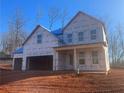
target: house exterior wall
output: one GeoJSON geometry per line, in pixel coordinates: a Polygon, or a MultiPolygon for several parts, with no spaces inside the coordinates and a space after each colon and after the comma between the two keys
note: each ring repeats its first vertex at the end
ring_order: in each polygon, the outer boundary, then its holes
{"type": "Polygon", "coordinates": [[[84,49],[86,50],[82,49],[81,49],[77,51],[77,62],[79,62],[79,52],[81,52],[81,51],[85,53],[85,64],[79,66],[79,69],[82,70],[101,70],[105,71],[106,69],[106,61],[104,55],[104,49],[102,48],[93,48],[91,49],[84,49]],[[93,64],[92,57],[92,51],[97,51],[98,53],[98,64],[93,64]]]}
{"type": "MultiPolygon", "coordinates": [[[[106,59],[105,52],[105,48],[100,47],[98,48],[92,48],[82,49],[84,48],[80,49],[76,49],[76,58],[77,56],[76,63],[76,69],[78,69],[78,64],[79,66],[79,68],[79,70],[84,71],[84,70],[87,71],[107,71],[109,70],[109,66],[108,59],[106,59]],[[92,51],[97,51],[98,53],[98,64],[93,64],[92,57],[92,51]],[[85,64],[81,64],[79,65],[79,53],[81,52],[84,52],[85,56],[85,64]]],[[[73,60],[73,68],[72,67],[69,63],[69,57],[68,57],[70,53],[72,53],[73,57],[74,55],[74,50],[70,50],[72,51],[69,53],[70,52],[61,53],[63,52],[58,52],[59,54],[58,59],[57,70],[72,70],[72,68],[74,70],[75,65],[73,60]]]]}
{"type": "Polygon", "coordinates": [[[80,65],[79,68],[81,70],[107,70],[107,71],[111,68],[109,68],[108,49],[106,36],[105,29],[102,23],[98,21],[93,18],[86,15],[82,13],[79,13],[71,22],[71,23],[64,28],[63,32],[64,33],[57,37],[53,35],[53,34],[43,27],[39,27],[27,41],[23,46],[23,54],[21,55],[14,55],[14,58],[22,57],[23,59],[22,70],[26,70],[26,58],[29,57],[34,56],[38,56],[53,55],[53,70],[72,70],[77,70],[78,69],[79,59],[79,52],[83,51],[85,54],[85,59],[86,63],[84,65],[80,65]],[[76,48],[76,51],[73,51],[75,50],[71,48],[71,50],[63,51],[59,51],[61,52],[56,51],[54,47],[58,47],[62,45],[69,45],[92,44],[88,46],[92,46],[93,44],[91,43],[100,43],[102,42],[106,42],[106,46],[104,45],[101,47],[88,47],[88,49],[85,45],[85,48],[81,46],[81,48],[76,48]],[[95,51],[93,50],[98,51],[98,56],[99,64],[93,64],[92,59],[92,51],[95,51]],[[91,40],[91,32],[92,30],[96,30],[96,38],[95,40],[91,40]],[[42,36],[42,43],[40,44],[37,43],[37,35],[38,35],[41,34],[42,36]],[[83,41],[79,41],[78,38],[79,40],[78,34],[79,32],[83,32],[83,41]],[[69,54],[71,54],[73,55],[73,66],[69,64],[70,59],[69,58],[69,54]],[[68,40],[67,36],[68,34],[72,34],[72,43],[69,43],[68,40]],[[59,39],[63,40],[64,44],[59,42],[59,39]],[[74,58],[75,56],[76,58],[75,60],[74,58]]]}
{"type": "MultiPolygon", "coordinates": [[[[63,33],[63,39],[66,44],[64,45],[69,45],[86,44],[94,43],[105,42],[106,44],[106,46],[101,47],[97,48],[79,49],[76,51],[76,69],[78,68],[79,56],[79,52],[81,52],[81,51],[85,52],[85,56],[86,64],[82,65],[79,65],[79,69],[82,70],[102,70],[106,71],[107,69],[107,72],[110,68],[109,67],[108,50],[107,41],[105,30],[105,29],[102,23],[101,23],[96,20],[92,19],[92,18],[87,16],[87,15],[80,13],[64,30],[63,33]],[[92,59],[92,51],[94,51],[94,50],[98,51],[98,56],[99,64],[93,64],[92,59]],[[95,40],[91,40],[91,32],[92,30],[96,30],[96,38],[95,40]],[[83,32],[83,41],[79,41],[78,38],[79,40],[78,34],[79,32],[83,32]],[[70,34],[72,34],[72,42],[70,43],[69,44],[67,35],[70,34]]],[[[64,57],[60,54],[62,59],[65,58],[67,59],[64,61],[63,61],[60,59],[60,64],[57,64],[60,66],[58,66],[59,68],[57,69],[62,69],[63,65],[65,65],[65,67],[64,69],[66,69],[66,66],[68,69],[72,69],[70,68],[72,67],[68,66],[67,67],[69,61],[67,56],[69,55],[66,55],[66,57],[64,57]],[[61,62],[65,62],[65,64],[63,63],[61,63],[61,62]]]]}
{"type": "Polygon", "coordinates": [[[54,55],[54,51],[53,47],[58,46],[58,39],[53,35],[45,29],[41,27],[37,29],[37,30],[27,42],[23,47],[23,53],[24,51],[23,56],[23,63],[22,70],[25,70],[26,68],[26,58],[32,56],[39,56],[50,55],[54,55]],[[37,35],[38,35],[41,34],[42,36],[42,43],[40,44],[37,43],[37,35]]]}
{"type": "Polygon", "coordinates": [[[24,52],[25,52],[27,56],[31,56],[46,55],[52,55],[54,51],[53,48],[54,47],[58,46],[58,41],[56,37],[49,32],[43,28],[39,27],[41,28],[37,29],[37,30],[27,42],[23,47],[24,47],[24,52]],[[37,35],[38,35],[41,34],[42,36],[42,43],[40,44],[37,43],[37,35]]]}
{"type": "MultiPolygon", "coordinates": [[[[73,50],[68,50],[64,52],[62,51],[63,52],[58,52],[58,62],[56,66],[57,66],[57,70],[73,70],[74,69],[72,64],[71,66],[70,64],[70,60],[69,55],[71,54],[73,57],[73,50]]],[[[72,60],[73,62],[73,59],[72,60]]]]}
{"type": "Polygon", "coordinates": [[[94,20],[87,16],[82,14],[79,14],[68,26],[64,29],[63,38],[64,36],[64,41],[65,43],[70,45],[70,44],[74,45],[72,44],[82,44],[93,43],[106,41],[103,26],[98,21],[94,20]],[[96,30],[96,40],[91,40],[90,35],[90,31],[93,31],[91,30],[96,30]],[[84,35],[84,39],[83,41],[79,41],[78,38],[78,32],[82,32],[84,33],[83,37],[84,35]],[[72,34],[73,39],[72,42],[73,43],[68,43],[68,39],[67,36],[68,34],[72,34]]]}

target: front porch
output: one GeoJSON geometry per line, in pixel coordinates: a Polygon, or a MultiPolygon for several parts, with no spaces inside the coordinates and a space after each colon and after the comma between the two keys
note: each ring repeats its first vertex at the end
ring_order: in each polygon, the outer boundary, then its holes
{"type": "Polygon", "coordinates": [[[54,49],[56,50],[55,57],[55,70],[73,70],[78,71],[76,70],[85,71],[106,71],[107,69],[107,64],[105,56],[106,56],[105,51],[105,46],[102,44],[94,44],[90,45],[82,45],[74,46],[58,47],[54,49]],[[93,56],[93,51],[97,52],[96,57],[94,60],[93,56]],[[95,62],[97,63],[94,63],[95,62]]]}

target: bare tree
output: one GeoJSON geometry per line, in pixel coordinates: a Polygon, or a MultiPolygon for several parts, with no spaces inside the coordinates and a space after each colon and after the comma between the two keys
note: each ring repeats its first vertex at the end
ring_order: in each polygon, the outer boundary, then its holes
{"type": "Polygon", "coordinates": [[[117,61],[120,62],[124,61],[124,30],[122,26],[121,25],[120,23],[117,27],[118,34],[119,38],[119,46],[117,46],[121,48],[120,49],[119,55],[117,61]]]}
{"type": "Polygon", "coordinates": [[[2,51],[2,39],[1,41],[2,37],[2,33],[0,31],[0,51],[2,51]]]}
{"type": "Polygon", "coordinates": [[[8,33],[6,31],[6,34],[2,34],[1,43],[1,51],[6,52],[4,53],[8,54],[9,46],[10,48],[8,41],[9,41],[8,37],[8,33]]]}
{"type": "Polygon", "coordinates": [[[61,13],[60,17],[61,27],[62,29],[65,25],[65,22],[67,18],[68,14],[67,10],[68,9],[64,8],[61,13]]]}
{"type": "Polygon", "coordinates": [[[13,17],[9,20],[8,25],[8,31],[2,39],[2,41],[3,51],[9,54],[13,51],[18,47],[21,47],[22,44],[26,38],[27,35],[26,34],[25,29],[24,31],[25,21],[22,15],[21,14],[20,10],[16,10],[16,11],[13,17]]]}
{"type": "Polygon", "coordinates": [[[111,26],[111,24],[112,24],[110,19],[107,17],[105,18],[104,16],[104,20],[103,18],[99,18],[103,20],[102,21],[106,24],[105,25],[107,31],[106,32],[108,41],[109,49],[109,58],[112,65],[117,66],[118,66],[123,64],[124,66],[124,35],[123,37],[124,33],[124,26],[123,28],[121,24],[119,24],[114,27],[111,26]]]}
{"type": "Polygon", "coordinates": [[[60,10],[57,8],[53,7],[51,8],[50,8],[48,12],[49,24],[49,29],[52,30],[53,25],[59,18],[60,14],[60,10]]]}
{"type": "Polygon", "coordinates": [[[41,8],[38,8],[38,9],[36,13],[36,25],[39,24],[42,17],[42,12],[41,8]]]}
{"type": "Polygon", "coordinates": [[[109,35],[109,50],[110,58],[112,62],[113,65],[120,65],[120,62],[121,64],[124,60],[124,40],[123,33],[124,35],[124,30],[121,25],[118,25],[115,29],[115,31],[114,32],[110,32],[109,35]]]}

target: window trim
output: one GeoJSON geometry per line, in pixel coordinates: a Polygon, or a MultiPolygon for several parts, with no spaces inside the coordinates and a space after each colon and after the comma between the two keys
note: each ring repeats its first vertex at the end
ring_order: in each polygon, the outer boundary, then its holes
{"type": "Polygon", "coordinates": [[[79,52],[79,65],[85,65],[86,63],[85,52],[81,52],[83,51],[79,52]],[[84,60],[84,63],[82,64],[80,64],[80,60],[84,60]],[[81,53],[83,53],[83,56],[80,56],[81,53]]]}
{"type": "Polygon", "coordinates": [[[84,41],[84,32],[78,32],[78,40],[79,42],[84,41]]]}
{"type": "Polygon", "coordinates": [[[97,30],[95,29],[93,30],[91,30],[90,33],[90,39],[92,40],[96,40],[97,38],[97,30]],[[95,30],[95,34],[94,32],[95,30]]]}
{"type": "Polygon", "coordinates": [[[96,64],[100,64],[99,63],[98,51],[92,51],[92,63],[98,65],[96,64]],[[96,53],[95,55],[93,54],[96,53]]]}
{"type": "Polygon", "coordinates": [[[67,39],[68,43],[72,43],[73,39],[73,37],[71,33],[66,35],[68,36],[67,37],[68,41],[67,39]]]}
{"type": "Polygon", "coordinates": [[[39,34],[37,36],[37,44],[41,44],[42,42],[42,36],[43,35],[39,34]],[[39,41],[40,41],[40,42],[39,43],[39,41]]]}

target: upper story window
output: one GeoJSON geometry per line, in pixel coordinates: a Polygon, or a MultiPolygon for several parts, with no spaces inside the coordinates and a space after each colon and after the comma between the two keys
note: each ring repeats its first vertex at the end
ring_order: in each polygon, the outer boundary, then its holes
{"type": "Polygon", "coordinates": [[[42,43],[42,35],[37,35],[37,43],[40,44],[42,43]]]}
{"type": "Polygon", "coordinates": [[[96,30],[93,30],[90,32],[91,36],[91,40],[95,40],[96,38],[96,30]]]}
{"type": "Polygon", "coordinates": [[[79,41],[83,41],[84,39],[84,33],[83,32],[79,32],[78,35],[78,39],[79,41]]]}
{"type": "Polygon", "coordinates": [[[92,51],[92,60],[93,64],[98,64],[98,52],[96,51],[92,51]]]}
{"type": "Polygon", "coordinates": [[[72,41],[72,34],[68,34],[67,37],[69,43],[73,42],[72,41]]]}

